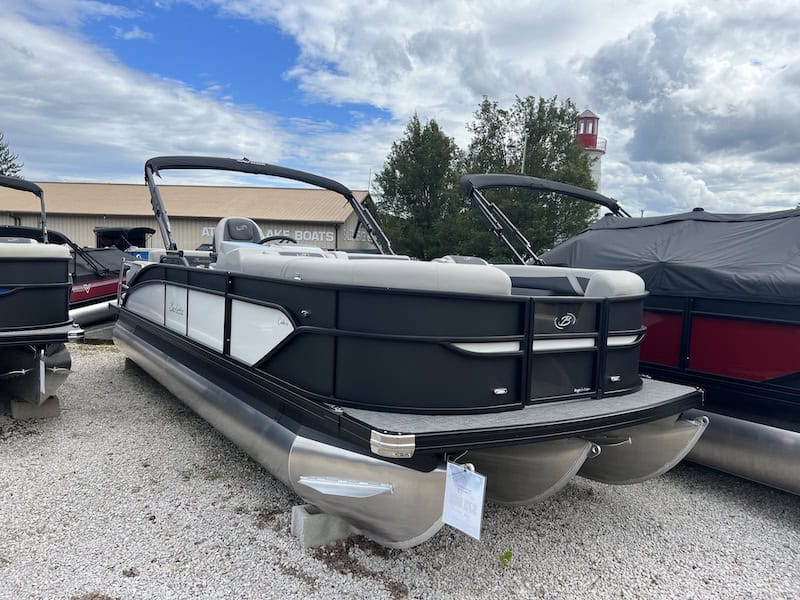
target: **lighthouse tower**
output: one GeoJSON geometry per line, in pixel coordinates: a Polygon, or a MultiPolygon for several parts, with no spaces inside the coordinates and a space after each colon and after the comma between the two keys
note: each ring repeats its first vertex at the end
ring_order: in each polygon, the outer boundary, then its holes
{"type": "Polygon", "coordinates": [[[606,151],[607,140],[604,138],[598,138],[599,117],[591,111],[587,109],[581,113],[578,117],[576,125],[576,142],[583,147],[586,153],[590,165],[592,177],[599,192],[601,183],[601,159],[606,151]]]}

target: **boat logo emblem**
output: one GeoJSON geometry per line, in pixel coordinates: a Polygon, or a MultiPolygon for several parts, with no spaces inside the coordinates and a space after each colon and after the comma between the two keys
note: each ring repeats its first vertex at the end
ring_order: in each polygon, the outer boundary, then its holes
{"type": "Polygon", "coordinates": [[[576,316],[572,313],[565,313],[564,315],[558,316],[554,319],[554,325],[557,329],[562,330],[572,326],[576,324],[577,320],[576,316]]]}
{"type": "Polygon", "coordinates": [[[92,286],[88,283],[84,283],[82,287],[83,290],[86,294],[90,293],[91,287],[92,286]]]}

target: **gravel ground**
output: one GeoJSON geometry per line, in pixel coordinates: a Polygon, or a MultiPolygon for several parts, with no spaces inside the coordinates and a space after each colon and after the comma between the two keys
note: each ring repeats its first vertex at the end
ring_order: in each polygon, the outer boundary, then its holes
{"type": "Polygon", "coordinates": [[[558,496],[532,507],[511,508],[488,504],[480,543],[447,526],[425,544],[407,551],[388,550],[359,537],[321,549],[303,549],[289,531],[291,507],[301,500],[202,421],[111,346],[73,346],[74,373],[61,390],[62,416],[51,420],[16,422],[9,419],[7,406],[0,409],[0,597],[93,600],[144,598],[468,598],[800,598],[800,498],[685,463],[663,477],[640,485],[613,487],[577,478],[558,496]],[[498,557],[509,550],[513,554],[504,569],[498,557]]]}

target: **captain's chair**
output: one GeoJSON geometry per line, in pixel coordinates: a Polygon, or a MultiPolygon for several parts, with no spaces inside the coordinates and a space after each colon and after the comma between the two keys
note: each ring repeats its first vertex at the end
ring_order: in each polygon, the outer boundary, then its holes
{"type": "Polygon", "coordinates": [[[213,244],[214,252],[219,255],[248,243],[258,244],[264,237],[262,232],[258,225],[251,219],[242,217],[227,217],[220,220],[215,229],[213,244]]]}

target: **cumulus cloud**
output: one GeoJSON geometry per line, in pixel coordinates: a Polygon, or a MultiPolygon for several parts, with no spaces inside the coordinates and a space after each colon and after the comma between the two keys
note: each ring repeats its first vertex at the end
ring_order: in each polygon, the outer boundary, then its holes
{"type": "MultiPolygon", "coordinates": [[[[197,92],[180,82],[130,70],[68,29],[93,18],[116,19],[119,32],[146,33],[128,21],[142,15],[115,3],[80,0],[10,0],[13,18],[0,30],[0,75],[6,83],[0,91],[0,126],[24,159],[26,138],[59,149],[35,154],[43,172],[61,172],[66,177],[105,171],[110,179],[135,159],[137,172],[146,154],[172,152],[246,153],[339,178],[358,188],[380,167],[393,140],[399,138],[411,113],[434,119],[464,147],[468,141],[465,127],[484,94],[508,107],[518,95],[571,97],[581,109],[589,107],[601,116],[601,135],[609,139],[603,170],[603,190],[634,211],[675,212],[701,205],[710,210],[772,209],[797,205],[798,176],[792,166],[800,151],[800,60],[797,55],[800,14],[785,2],[736,0],[703,6],[658,0],[557,3],[531,0],[364,2],[353,0],[306,3],[271,0],[159,0],[153,10],[184,3],[222,19],[244,19],[277,27],[295,41],[300,52],[285,75],[305,96],[305,102],[331,104],[355,115],[362,104],[382,108],[382,118],[356,117],[347,125],[301,119],[278,120],[264,111],[234,104],[235,92],[216,80],[197,92]],[[67,28],[47,28],[52,21],[67,28]]],[[[27,159],[26,175],[39,166],[27,159]]]]}
{"type": "Polygon", "coordinates": [[[0,100],[1,128],[13,142],[13,148],[25,161],[25,176],[35,178],[57,173],[60,178],[72,179],[137,180],[145,159],[156,154],[204,153],[230,155],[257,154],[261,160],[276,160],[281,154],[286,136],[268,115],[254,109],[232,106],[192,90],[182,83],[134,71],[122,65],[107,53],[66,32],[37,25],[12,16],[0,31],[0,100]]]}
{"type": "MultiPolygon", "coordinates": [[[[661,177],[647,188],[676,194],[680,206],[689,207],[691,198],[728,210],[748,210],[758,206],[771,208],[797,205],[797,177],[791,173],[790,165],[800,153],[800,76],[796,51],[800,21],[797,11],[787,4],[738,2],[691,11],[687,9],[660,15],[622,39],[608,43],[581,64],[587,80],[595,81],[596,105],[608,119],[611,133],[622,134],[624,156],[634,172],[658,171],[661,177]],[[706,192],[698,193],[700,183],[706,192]]],[[[669,212],[675,203],[659,193],[651,203],[658,212],[669,212]]],[[[605,180],[617,187],[619,180],[608,176],[605,180]]]]}
{"type": "Polygon", "coordinates": [[[561,6],[546,2],[507,1],[463,2],[459,0],[362,3],[356,0],[339,0],[323,3],[288,3],[275,0],[241,0],[231,3],[220,0],[207,0],[217,6],[222,14],[274,23],[296,40],[301,51],[296,64],[288,73],[313,100],[332,103],[369,102],[389,111],[395,118],[404,121],[415,111],[423,118],[434,118],[462,144],[467,143],[465,126],[484,94],[508,104],[518,95],[571,96],[583,104],[590,101],[573,82],[581,75],[564,64],[571,56],[593,53],[610,37],[624,36],[631,28],[648,22],[658,7],[670,7],[670,2],[615,2],[615,12],[602,3],[584,2],[561,6]],[[570,86],[566,91],[551,84],[551,76],[570,86]]]}
{"type": "Polygon", "coordinates": [[[13,13],[24,16],[40,23],[58,23],[70,26],[76,26],[86,20],[106,18],[128,18],[136,16],[137,12],[125,6],[109,2],[104,2],[92,0],[4,0],[4,15],[13,13]]]}

